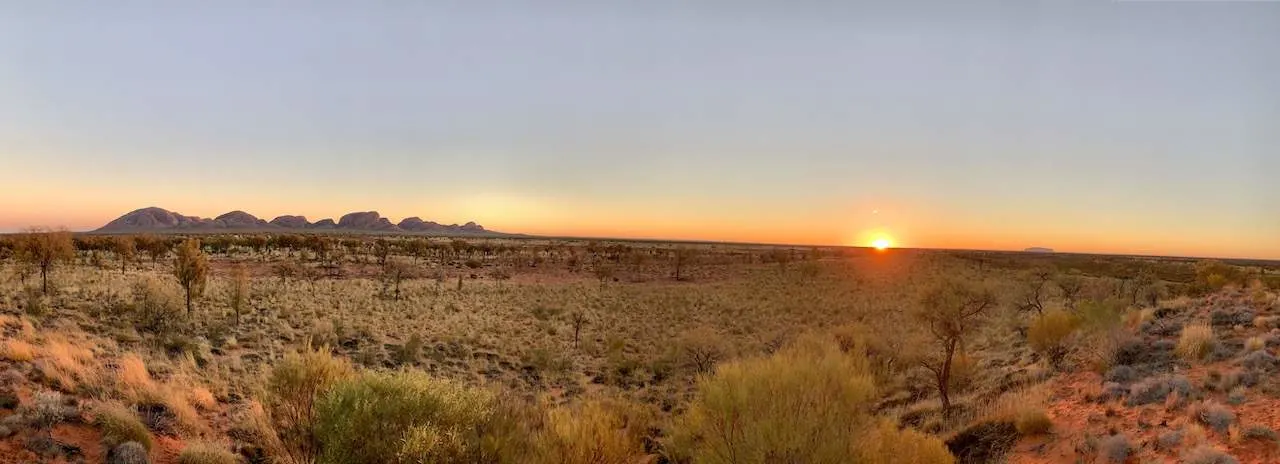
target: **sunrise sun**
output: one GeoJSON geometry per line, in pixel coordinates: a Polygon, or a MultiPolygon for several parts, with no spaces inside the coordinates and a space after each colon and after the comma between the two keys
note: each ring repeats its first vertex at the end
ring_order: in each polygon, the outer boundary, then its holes
{"type": "Polygon", "coordinates": [[[885,237],[881,237],[872,241],[871,244],[875,249],[882,251],[891,247],[892,247],[892,242],[889,238],[885,237]]]}

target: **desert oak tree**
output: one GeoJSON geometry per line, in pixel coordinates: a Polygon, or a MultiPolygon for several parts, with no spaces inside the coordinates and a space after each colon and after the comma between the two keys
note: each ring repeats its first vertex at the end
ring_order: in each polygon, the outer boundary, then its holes
{"type": "Polygon", "coordinates": [[[207,256],[202,252],[199,240],[192,238],[183,242],[178,248],[175,257],[174,274],[184,290],[187,312],[190,313],[192,309],[192,297],[202,295],[207,282],[209,266],[207,256]]]}
{"type": "Polygon", "coordinates": [[[16,249],[16,254],[20,261],[39,269],[42,285],[42,293],[48,294],[48,272],[58,263],[72,260],[76,256],[71,233],[65,230],[54,230],[46,228],[31,228],[19,237],[16,249]]]}
{"type": "Polygon", "coordinates": [[[950,390],[953,362],[965,338],[976,329],[986,312],[996,304],[996,299],[990,291],[959,281],[946,281],[928,290],[923,294],[914,315],[915,319],[922,324],[928,342],[919,360],[920,365],[932,373],[938,388],[944,414],[950,410],[950,390]]]}

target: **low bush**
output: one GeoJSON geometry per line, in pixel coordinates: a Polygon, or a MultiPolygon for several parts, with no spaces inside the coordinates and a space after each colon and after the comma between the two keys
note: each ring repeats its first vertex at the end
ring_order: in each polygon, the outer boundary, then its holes
{"type": "Polygon", "coordinates": [[[325,350],[306,349],[300,353],[288,355],[273,367],[267,382],[261,420],[256,430],[260,445],[297,462],[314,462],[320,451],[320,444],[316,434],[318,414],[318,404],[335,384],[353,375],[353,369],[347,361],[332,356],[325,350]]]}
{"type": "Polygon", "coordinates": [[[1108,462],[1117,463],[1122,463],[1126,461],[1134,449],[1128,438],[1122,434],[1117,434],[1105,438],[1099,441],[1098,445],[1099,455],[1108,462]]]}
{"type": "Polygon", "coordinates": [[[978,463],[997,462],[1014,446],[1020,436],[1016,426],[1012,421],[995,420],[993,421],[982,421],[972,424],[957,432],[945,442],[948,449],[960,462],[971,463],[978,463]]]}
{"type": "Polygon", "coordinates": [[[136,442],[127,442],[110,449],[107,456],[107,464],[149,464],[150,460],[148,456],[148,451],[143,445],[136,442]]]}
{"type": "Polygon", "coordinates": [[[1078,318],[1064,310],[1052,309],[1043,313],[1032,321],[1027,332],[1027,341],[1032,349],[1047,359],[1052,368],[1059,368],[1068,351],[1070,339],[1079,324],[1078,318]]]}
{"type": "Polygon", "coordinates": [[[849,462],[858,462],[880,464],[947,464],[954,463],[955,459],[945,445],[935,437],[910,429],[900,429],[891,422],[881,422],[878,426],[871,429],[862,439],[860,450],[849,462]]]}
{"type": "Polygon", "coordinates": [[[795,462],[858,462],[869,429],[876,427],[866,412],[876,395],[873,376],[865,356],[843,353],[833,341],[805,338],[769,357],[745,359],[722,364],[713,375],[699,378],[696,395],[687,412],[677,419],[666,447],[670,460],[709,463],[786,461],[795,462]]]}
{"type": "Polygon", "coordinates": [[[1218,433],[1226,433],[1228,429],[1235,421],[1236,417],[1234,413],[1230,408],[1214,402],[1205,402],[1194,408],[1191,412],[1196,419],[1212,428],[1218,433]]]}
{"type": "Polygon", "coordinates": [[[1114,382],[1124,384],[1134,381],[1137,377],[1137,372],[1131,367],[1127,365],[1119,365],[1108,370],[1104,376],[1104,379],[1109,382],[1114,382]]]}
{"type": "Polygon", "coordinates": [[[1162,433],[1156,438],[1155,447],[1158,450],[1172,450],[1176,449],[1181,445],[1183,438],[1183,431],[1180,429],[1162,433]]]}
{"type": "Polygon", "coordinates": [[[1227,402],[1232,405],[1240,405],[1245,403],[1247,399],[1245,389],[1242,387],[1232,388],[1227,397],[1227,402]]]}
{"type": "Polygon", "coordinates": [[[431,377],[421,371],[389,373],[367,373],[336,384],[316,406],[315,436],[322,446],[317,463],[352,464],[448,462],[470,461],[481,452],[481,437],[477,433],[491,417],[495,400],[493,394],[431,377]]]}
{"type": "Polygon", "coordinates": [[[1028,409],[1021,412],[1015,419],[1015,425],[1019,433],[1025,436],[1047,434],[1053,428],[1053,423],[1046,413],[1044,409],[1028,409]]]}
{"type": "Polygon", "coordinates": [[[151,450],[153,441],[152,435],[133,410],[117,403],[106,403],[98,405],[94,410],[93,424],[101,430],[103,443],[109,450],[129,442],[134,442],[141,445],[147,450],[151,450]]]}
{"type": "Polygon", "coordinates": [[[1244,367],[1253,370],[1261,370],[1265,371],[1275,369],[1280,362],[1275,356],[1264,350],[1258,350],[1252,352],[1245,356],[1241,362],[1244,367]]]}
{"type": "Polygon", "coordinates": [[[1212,351],[1214,344],[1214,334],[1211,326],[1203,324],[1194,324],[1185,326],[1182,331],[1176,346],[1175,352],[1184,359],[1190,362],[1194,362],[1203,359],[1212,351]]]}
{"type": "Polygon", "coordinates": [[[135,283],[133,289],[133,299],[132,314],[139,330],[163,335],[168,334],[176,330],[185,322],[187,314],[183,309],[182,302],[176,291],[157,279],[151,278],[145,278],[135,283]]]}
{"type": "Polygon", "coordinates": [[[644,461],[647,455],[644,446],[646,435],[655,418],[654,414],[638,404],[621,401],[589,400],[573,406],[553,409],[548,414],[546,430],[544,434],[542,456],[546,463],[580,464],[636,463],[644,461]]]}
{"type": "Polygon", "coordinates": [[[1184,398],[1188,397],[1195,390],[1187,378],[1182,376],[1163,376],[1146,379],[1130,386],[1126,406],[1136,406],[1163,402],[1172,393],[1177,393],[1184,398]]]}
{"type": "Polygon", "coordinates": [[[239,458],[228,450],[227,447],[203,441],[195,441],[187,444],[185,448],[182,450],[177,459],[177,464],[238,464],[239,458]]]}
{"type": "Polygon", "coordinates": [[[1262,425],[1252,425],[1245,428],[1241,433],[1241,437],[1245,439],[1258,440],[1272,442],[1280,442],[1280,435],[1274,430],[1269,427],[1262,425]]]}
{"type": "Polygon", "coordinates": [[[1184,454],[1182,462],[1186,464],[1238,464],[1239,462],[1236,458],[1206,445],[1201,445],[1184,454]]]}

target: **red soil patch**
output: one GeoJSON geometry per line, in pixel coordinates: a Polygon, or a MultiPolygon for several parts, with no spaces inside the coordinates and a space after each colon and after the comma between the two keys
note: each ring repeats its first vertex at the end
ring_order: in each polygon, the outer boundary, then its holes
{"type": "MultiPolygon", "coordinates": [[[[1102,381],[1096,372],[1064,374],[1050,381],[1052,394],[1047,413],[1054,423],[1054,429],[1049,436],[1022,438],[1007,459],[1010,464],[1071,464],[1081,462],[1095,462],[1097,452],[1085,452],[1087,437],[1102,438],[1117,432],[1124,433],[1135,448],[1127,463],[1180,463],[1180,453],[1190,448],[1187,444],[1171,451],[1155,451],[1154,446],[1159,435],[1189,425],[1192,421],[1185,407],[1167,407],[1163,403],[1128,408],[1118,401],[1101,404],[1088,400],[1087,396],[1098,391],[1102,381]]],[[[1241,440],[1232,445],[1227,434],[1219,434],[1206,427],[1208,444],[1237,458],[1243,464],[1280,463],[1280,446],[1257,440],[1241,440]]],[[[1245,404],[1232,407],[1237,416],[1237,424],[1242,428],[1257,424],[1280,430],[1280,400],[1251,391],[1245,404]]],[[[1198,387],[1210,366],[1197,366],[1186,374],[1198,387]]],[[[1222,393],[1205,396],[1223,402],[1222,393]]]]}

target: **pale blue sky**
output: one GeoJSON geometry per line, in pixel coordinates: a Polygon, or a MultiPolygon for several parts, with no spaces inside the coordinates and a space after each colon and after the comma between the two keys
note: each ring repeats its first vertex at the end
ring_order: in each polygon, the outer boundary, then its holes
{"type": "Polygon", "coordinates": [[[478,221],[491,228],[548,233],[846,243],[870,229],[885,230],[905,245],[1016,248],[1041,244],[1062,249],[1280,257],[1280,3],[1176,2],[895,2],[897,6],[833,6],[826,2],[568,2],[316,2],[327,6],[237,1],[182,8],[188,2],[136,2],[109,8],[98,2],[50,1],[0,4],[0,167],[0,230],[45,222],[91,228],[133,208],[153,205],[207,217],[238,208],[268,218],[287,212],[322,217],[375,208],[394,219],[412,215],[449,222],[478,221]]]}

